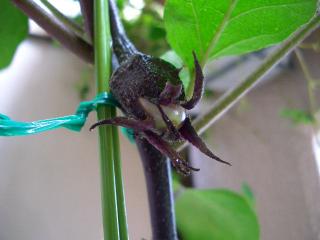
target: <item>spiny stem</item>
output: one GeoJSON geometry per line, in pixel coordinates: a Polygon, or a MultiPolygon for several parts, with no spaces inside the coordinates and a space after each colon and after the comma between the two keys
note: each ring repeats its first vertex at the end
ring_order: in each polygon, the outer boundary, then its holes
{"type": "Polygon", "coordinates": [[[94,58],[92,46],[90,45],[67,28],[63,23],[53,16],[49,14],[41,8],[38,4],[31,0],[12,0],[13,3],[19,8],[29,17],[32,19],[40,26],[65,47],[78,56],[84,60],[89,63],[93,63],[94,58]]]}
{"type": "MultiPolygon", "coordinates": [[[[295,32],[292,36],[279,46],[260,66],[243,81],[241,83],[225,93],[211,108],[208,112],[203,115],[199,117],[194,121],[193,125],[199,134],[201,134],[220,118],[223,114],[227,111],[236,103],[257,84],[260,79],[267,73],[282,59],[295,48],[299,45],[300,42],[304,39],[313,31],[319,26],[320,22],[320,16],[317,15],[308,23],[295,32]]],[[[184,143],[177,146],[178,150],[181,150],[188,145],[184,143]]]]}
{"type": "Polygon", "coordinates": [[[71,19],[67,17],[63,14],[53,5],[47,0],[41,0],[42,4],[58,19],[67,27],[77,35],[84,40],[88,42],[88,38],[87,40],[84,32],[81,26],[76,23],[71,19]]]}

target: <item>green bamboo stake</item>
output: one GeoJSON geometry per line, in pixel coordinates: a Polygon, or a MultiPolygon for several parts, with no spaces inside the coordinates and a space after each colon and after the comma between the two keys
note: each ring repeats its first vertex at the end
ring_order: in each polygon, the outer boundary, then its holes
{"type": "MultiPolygon", "coordinates": [[[[112,127],[113,133],[114,149],[116,154],[114,154],[115,166],[116,187],[117,195],[118,217],[119,225],[120,239],[123,240],[128,240],[129,238],[128,234],[127,217],[126,211],[125,198],[123,188],[122,176],[121,163],[120,150],[119,139],[118,128],[114,126],[112,127]]],[[[114,107],[112,110],[112,117],[116,117],[116,110],[114,107]]]]}
{"type": "MultiPolygon", "coordinates": [[[[119,224],[118,217],[118,206],[117,191],[115,167],[116,157],[119,161],[119,148],[117,148],[118,143],[116,143],[117,139],[113,139],[114,131],[112,126],[101,126],[99,129],[100,151],[101,187],[102,213],[103,220],[104,240],[120,240],[119,224]]],[[[94,43],[95,49],[95,70],[98,93],[109,91],[109,78],[111,74],[111,48],[110,50],[111,37],[109,19],[109,13],[108,0],[94,0],[94,43]]],[[[111,118],[115,114],[115,110],[108,106],[99,106],[97,110],[98,120],[111,118]]]]}

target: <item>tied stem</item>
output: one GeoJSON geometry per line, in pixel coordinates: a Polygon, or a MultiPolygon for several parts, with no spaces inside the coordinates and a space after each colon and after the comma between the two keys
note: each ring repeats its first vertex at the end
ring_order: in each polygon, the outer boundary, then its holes
{"type": "MultiPolygon", "coordinates": [[[[117,128],[112,126],[101,126],[99,129],[100,151],[101,185],[101,192],[104,239],[107,240],[124,240],[128,239],[125,205],[122,182],[119,142],[117,128]]],[[[109,19],[109,9],[108,0],[94,0],[94,35],[95,57],[95,68],[97,87],[98,93],[105,92],[109,92],[109,80],[111,73],[111,37],[109,19]]],[[[116,116],[116,111],[114,107],[104,106],[99,106],[97,110],[98,114],[98,120],[108,119],[116,116]]]]}

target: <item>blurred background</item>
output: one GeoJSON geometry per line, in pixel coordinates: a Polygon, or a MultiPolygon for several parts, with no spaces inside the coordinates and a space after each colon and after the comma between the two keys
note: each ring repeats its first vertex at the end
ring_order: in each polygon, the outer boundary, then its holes
{"type": "MultiPolygon", "coordinates": [[[[191,148],[187,149],[186,153],[195,166],[202,169],[190,178],[183,180],[186,185],[201,188],[229,188],[240,192],[243,186],[249,186],[255,198],[261,229],[261,239],[266,240],[313,240],[320,239],[320,171],[320,140],[317,113],[319,108],[320,60],[320,31],[318,30],[299,47],[298,57],[293,53],[273,70],[259,85],[226,114],[204,134],[206,142],[224,160],[232,162],[232,168],[213,161],[191,148]]],[[[63,129],[28,137],[0,138],[0,240],[20,239],[29,240],[73,240],[102,239],[99,163],[97,139],[97,131],[89,132],[88,128],[96,119],[92,113],[88,122],[80,133],[71,132],[63,129]]],[[[95,88],[92,68],[58,45],[33,23],[30,23],[30,37],[21,44],[10,67],[0,72],[0,112],[20,121],[30,121],[72,114],[80,101],[93,98],[95,94],[95,88]]],[[[160,57],[169,50],[162,21],[162,1],[129,0],[119,2],[121,13],[130,37],[141,51],[160,57]]],[[[129,225],[131,239],[151,239],[151,233],[143,169],[135,146],[121,135],[121,149],[129,225]]],[[[205,70],[207,83],[206,93],[202,104],[191,113],[196,116],[205,111],[222,93],[242,80],[274,49],[267,49],[262,51],[240,57],[227,58],[208,64],[205,70]]],[[[77,1],[56,0],[55,5],[79,22],[79,8],[77,1]]]]}

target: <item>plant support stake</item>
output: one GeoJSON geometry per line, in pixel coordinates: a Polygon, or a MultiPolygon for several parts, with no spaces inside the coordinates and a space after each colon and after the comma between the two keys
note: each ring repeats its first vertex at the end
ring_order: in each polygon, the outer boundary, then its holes
{"type": "MultiPolygon", "coordinates": [[[[120,156],[119,142],[117,129],[112,126],[104,126],[99,128],[100,150],[101,185],[103,226],[105,240],[128,240],[125,207],[122,182],[120,156]]],[[[108,0],[94,0],[94,29],[95,63],[95,70],[98,93],[105,92],[109,92],[109,78],[111,74],[111,37],[109,21],[109,6],[108,0]]],[[[104,106],[99,106],[97,110],[99,120],[115,117],[116,111],[114,107],[104,106]]]]}

